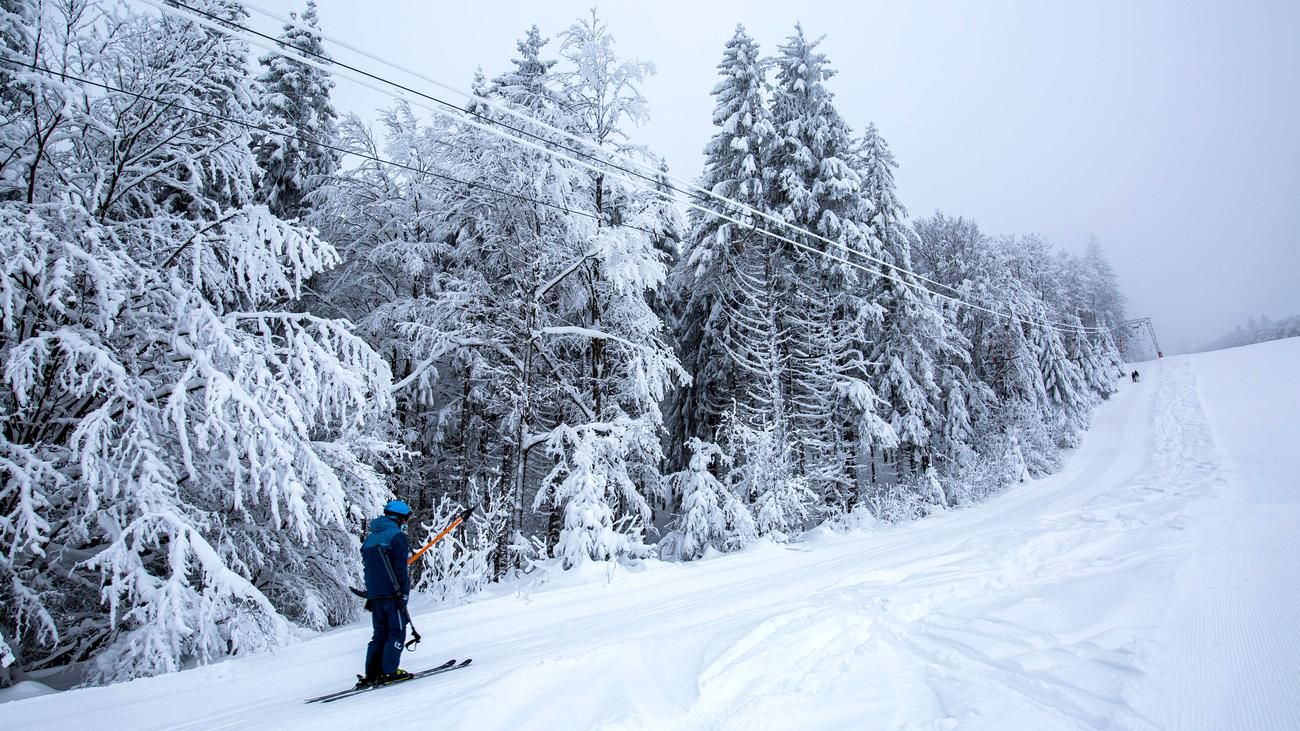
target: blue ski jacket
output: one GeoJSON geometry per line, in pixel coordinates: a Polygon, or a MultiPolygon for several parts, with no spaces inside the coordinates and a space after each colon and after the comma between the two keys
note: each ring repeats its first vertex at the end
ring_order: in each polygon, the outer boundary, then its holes
{"type": "Polygon", "coordinates": [[[409,542],[397,522],[385,515],[371,521],[368,534],[361,548],[367,599],[397,598],[405,600],[411,592],[407,562],[410,554],[409,542]]]}

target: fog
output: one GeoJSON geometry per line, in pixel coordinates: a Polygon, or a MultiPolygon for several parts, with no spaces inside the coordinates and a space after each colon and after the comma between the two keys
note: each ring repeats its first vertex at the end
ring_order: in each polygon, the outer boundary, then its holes
{"type": "MultiPolygon", "coordinates": [[[[675,175],[696,177],[711,131],[712,87],[725,41],[741,21],[770,55],[799,20],[810,35],[826,35],[822,48],[839,75],[830,82],[842,113],[856,131],[875,121],[899,158],[899,194],[914,216],[940,211],[973,219],[989,234],[1039,233],[1060,247],[1077,252],[1095,235],[1118,272],[1131,317],[1151,317],[1167,353],[1196,349],[1254,315],[1300,315],[1300,59],[1300,2],[1115,2],[1045,3],[898,2],[875,8],[859,3],[665,2],[605,3],[599,9],[625,56],[653,62],[659,72],[642,87],[654,117],[633,137],[667,158],[675,175]]],[[[534,22],[551,38],[589,10],[591,2],[483,2],[467,3],[318,0],[324,32],[464,89],[479,65],[490,77],[507,67],[516,39],[534,22]]],[[[340,80],[334,97],[339,110],[370,116],[389,99],[340,80]]],[[[300,8],[300,2],[257,0],[279,14],[300,8]]],[[[254,14],[254,27],[274,31],[275,25],[254,14]]],[[[332,48],[339,59],[356,58],[332,48]]]]}

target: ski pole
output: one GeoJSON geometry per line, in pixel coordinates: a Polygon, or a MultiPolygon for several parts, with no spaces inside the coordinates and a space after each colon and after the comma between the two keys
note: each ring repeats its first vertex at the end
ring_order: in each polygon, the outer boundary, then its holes
{"type": "Polygon", "coordinates": [[[469,518],[476,508],[476,506],[471,506],[459,515],[442,531],[435,537],[416,552],[408,559],[408,565],[413,564],[424,553],[440,540],[446,536],[463,522],[469,518]]]}
{"type": "Polygon", "coordinates": [[[414,651],[421,640],[421,637],[413,623],[410,616],[409,611],[406,607],[402,607],[401,611],[407,625],[410,629],[412,635],[412,639],[406,642],[404,646],[407,651],[414,651]]]}

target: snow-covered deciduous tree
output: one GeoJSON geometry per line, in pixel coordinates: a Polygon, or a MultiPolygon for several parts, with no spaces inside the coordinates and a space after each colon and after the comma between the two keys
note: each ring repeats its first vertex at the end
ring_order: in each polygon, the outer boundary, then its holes
{"type": "Polygon", "coordinates": [[[39,131],[40,123],[30,125],[20,121],[19,117],[34,113],[34,107],[27,103],[26,97],[33,92],[32,82],[38,80],[31,76],[31,70],[19,65],[32,63],[36,60],[33,37],[40,27],[37,0],[0,0],[0,52],[7,61],[0,61],[0,143],[9,154],[0,161],[0,186],[8,198],[14,198],[25,192],[15,183],[32,160],[26,159],[31,153],[33,140],[24,139],[39,131]]]}
{"type": "MultiPolygon", "coordinates": [[[[558,551],[572,500],[592,497],[578,477],[546,481],[554,464],[540,448],[587,451],[596,461],[577,465],[608,471],[591,479],[635,489],[601,492],[616,532],[626,531],[626,547],[641,545],[644,504],[661,489],[661,403],[673,378],[682,376],[648,296],[662,284],[667,265],[664,239],[674,227],[674,209],[659,197],[469,126],[446,122],[423,123],[402,106],[385,115],[386,139],[380,143],[355,120],[342,124],[344,142],[361,150],[377,150],[404,167],[398,171],[367,164],[338,177],[322,192],[321,227],[350,242],[348,281],[331,283],[325,300],[344,292],[370,340],[392,362],[404,442],[426,454],[398,478],[431,507],[447,491],[466,501],[470,484],[501,484],[509,497],[506,525],[494,528],[493,578],[502,578],[518,567],[515,535],[540,536],[544,551],[558,551]],[[615,440],[602,425],[617,425],[615,440]]],[[[617,61],[604,25],[594,18],[565,34],[563,66],[545,57],[546,42],[534,27],[520,40],[512,68],[492,79],[478,78],[472,111],[481,124],[523,125],[542,139],[557,138],[556,132],[508,114],[504,107],[618,151],[633,151],[622,125],[642,118],[644,103],[635,87],[646,68],[617,61]]],[[[570,552],[579,533],[569,532],[563,550],[570,552]]]]}
{"type": "MultiPolygon", "coordinates": [[[[27,97],[18,147],[0,152],[29,160],[19,176],[6,176],[0,222],[0,356],[3,360],[0,521],[3,627],[25,671],[94,658],[92,679],[118,679],[178,669],[185,663],[266,649],[286,639],[293,624],[319,628],[351,618],[357,609],[345,589],[358,570],[353,529],[388,492],[374,466],[395,454],[386,440],[390,376],[386,363],[343,322],[287,311],[280,304],[300,296],[304,282],[338,261],[332,246],[250,203],[255,166],[243,120],[251,117],[244,50],[228,37],[168,18],[97,13],[94,4],[47,5],[37,66],[90,79],[113,90],[90,89],[34,71],[29,78],[42,91],[27,97]]],[[[212,10],[237,14],[237,7],[218,4],[212,10]]]]}
{"type": "MultiPolygon", "coordinates": [[[[597,223],[593,250],[602,252],[578,272],[586,288],[584,307],[569,317],[570,322],[585,323],[594,333],[607,332],[615,336],[597,335],[587,338],[590,367],[587,389],[591,392],[593,414],[606,421],[629,419],[628,459],[635,481],[650,498],[660,487],[662,413],[659,408],[667,389],[656,383],[669,375],[684,375],[667,346],[667,332],[649,300],[663,282],[673,257],[665,248],[664,235],[679,226],[676,203],[659,195],[666,181],[658,175],[645,185],[632,185],[626,178],[585,171],[587,195],[597,223]],[[618,353],[620,340],[651,358],[645,362],[619,363],[632,352],[618,353]]],[[[631,140],[632,128],[648,119],[648,106],[639,86],[655,70],[651,63],[619,58],[611,32],[593,9],[591,16],[574,24],[561,35],[559,51],[565,62],[557,77],[571,131],[604,150],[641,159],[645,168],[659,167],[660,161],[631,140]]],[[[637,517],[621,501],[614,506],[618,518],[637,517]]]]}

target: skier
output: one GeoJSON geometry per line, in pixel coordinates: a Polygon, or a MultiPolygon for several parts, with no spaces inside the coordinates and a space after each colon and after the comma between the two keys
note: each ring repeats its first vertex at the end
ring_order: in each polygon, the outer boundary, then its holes
{"type": "Polygon", "coordinates": [[[402,529],[411,514],[411,507],[403,500],[391,500],[385,506],[383,515],[373,520],[361,549],[367,598],[366,607],[372,614],[373,635],[368,646],[364,676],[358,676],[358,686],[385,684],[411,678],[410,673],[398,667],[406,636],[406,628],[409,621],[406,607],[410,589],[408,562],[410,547],[402,529]]]}
{"type": "Polygon", "coordinates": [[[1139,372],[1136,370],[1134,370],[1131,375],[1132,381],[1134,383],[1138,382],[1139,378],[1139,372]]]}

